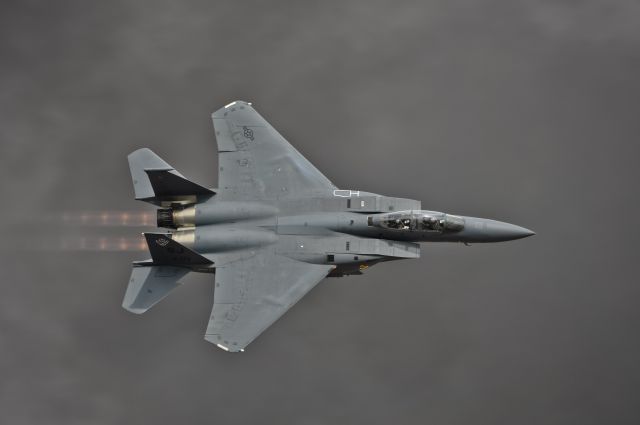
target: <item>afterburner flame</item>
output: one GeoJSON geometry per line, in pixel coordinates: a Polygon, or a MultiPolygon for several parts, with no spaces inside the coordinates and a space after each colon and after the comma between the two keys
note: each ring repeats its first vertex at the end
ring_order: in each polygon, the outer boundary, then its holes
{"type": "Polygon", "coordinates": [[[108,251],[112,252],[117,251],[121,252],[130,251],[147,251],[147,246],[144,237],[105,237],[93,236],[91,237],[70,237],[62,238],[60,244],[60,249],[64,251],[108,251]]]}
{"type": "Polygon", "coordinates": [[[62,224],[73,226],[132,226],[143,227],[150,226],[155,227],[155,212],[133,211],[87,211],[79,212],[75,211],[73,212],[65,212],[61,214],[62,224]]]}

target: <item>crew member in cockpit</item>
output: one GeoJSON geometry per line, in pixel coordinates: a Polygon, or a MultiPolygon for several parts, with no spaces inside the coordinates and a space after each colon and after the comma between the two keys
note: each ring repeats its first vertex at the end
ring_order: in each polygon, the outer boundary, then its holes
{"type": "Polygon", "coordinates": [[[423,220],[423,225],[426,231],[427,230],[435,231],[439,230],[438,220],[434,217],[424,217],[423,220]]]}

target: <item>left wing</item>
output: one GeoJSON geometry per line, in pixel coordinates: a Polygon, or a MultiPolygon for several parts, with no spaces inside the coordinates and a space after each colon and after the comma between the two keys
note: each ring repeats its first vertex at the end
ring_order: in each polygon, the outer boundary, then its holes
{"type": "Polygon", "coordinates": [[[215,281],[214,305],[205,336],[206,340],[227,351],[241,351],[307,293],[332,270],[333,266],[311,264],[298,261],[264,250],[258,252],[255,256],[231,263],[216,270],[215,281]]]}
{"type": "Polygon", "coordinates": [[[316,191],[326,192],[337,187],[301,154],[281,135],[247,102],[235,101],[213,113],[212,117],[218,146],[218,159],[219,163],[218,186],[223,192],[220,197],[230,196],[234,199],[264,199],[271,200],[291,196],[310,195],[316,191]]]}

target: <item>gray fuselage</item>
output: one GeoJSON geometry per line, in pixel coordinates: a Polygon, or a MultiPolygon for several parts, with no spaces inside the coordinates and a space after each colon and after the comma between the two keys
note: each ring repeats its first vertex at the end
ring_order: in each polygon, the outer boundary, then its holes
{"type": "Polygon", "coordinates": [[[174,240],[212,259],[214,263],[237,258],[234,253],[275,244],[277,252],[293,259],[315,264],[335,264],[337,275],[357,273],[376,262],[419,257],[419,242],[460,242],[467,243],[496,242],[522,238],[534,233],[521,227],[493,220],[451,215],[433,211],[420,210],[420,201],[388,197],[360,191],[333,190],[326,193],[316,193],[309,197],[274,201],[225,201],[224,190],[208,201],[190,206],[176,206],[158,211],[158,226],[176,229],[172,234],[174,240]]]}

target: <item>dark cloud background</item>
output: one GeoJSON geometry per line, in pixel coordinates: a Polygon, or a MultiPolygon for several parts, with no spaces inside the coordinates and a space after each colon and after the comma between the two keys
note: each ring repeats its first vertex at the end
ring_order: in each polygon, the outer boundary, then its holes
{"type": "MultiPolygon", "coordinates": [[[[640,6],[633,0],[585,1],[460,1],[219,2],[175,1],[4,1],[0,7],[0,177],[1,181],[0,422],[8,424],[216,423],[380,424],[636,424],[640,422],[640,369],[638,261],[640,89],[640,6]],[[425,245],[422,260],[381,264],[360,277],[327,280],[239,356],[225,353],[202,340],[214,293],[209,276],[196,276],[142,318],[120,309],[132,261],[146,254],[55,251],[55,238],[95,231],[42,221],[48,212],[114,209],[151,210],[133,201],[125,155],[147,145],[195,181],[216,186],[216,153],[209,113],[236,98],[251,101],[302,152],[340,187],[421,199],[425,208],[506,220],[538,231],[537,237],[487,246],[425,245]]],[[[110,229],[119,234],[134,234],[141,229],[110,229]]]]}

